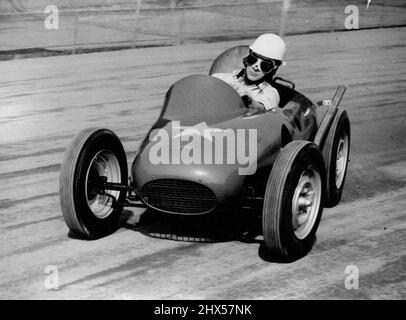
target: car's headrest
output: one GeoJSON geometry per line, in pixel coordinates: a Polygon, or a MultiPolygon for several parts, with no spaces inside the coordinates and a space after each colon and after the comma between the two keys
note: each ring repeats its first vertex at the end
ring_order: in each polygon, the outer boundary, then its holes
{"type": "Polygon", "coordinates": [[[244,67],[242,62],[243,58],[247,56],[249,52],[249,45],[241,45],[239,46],[233,47],[225,51],[216,58],[213,63],[209,72],[209,76],[215,73],[230,73],[235,70],[240,69],[244,67]]]}

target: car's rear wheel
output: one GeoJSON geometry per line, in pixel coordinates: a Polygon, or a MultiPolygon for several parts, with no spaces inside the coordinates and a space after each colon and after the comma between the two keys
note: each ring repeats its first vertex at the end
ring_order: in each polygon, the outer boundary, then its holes
{"type": "Polygon", "coordinates": [[[262,218],[263,234],[265,247],[270,254],[287,259],[299,257],[307,253],[312,247],[315,239],[315,235],[320,221],[323,209],[323,198],[325,186],[325,171],[323,157],[318,147],[314,143],[303,141],[292,141],[282,150],[276,159],[269,177],[265,191],[262,218]]]}
{"type": "Polygon", "coordinates": [[[348,165],[350,148],[350,124],[347,112],[343,110],[339,110],[330,128],[325,142],[323,148],[323,156],[325,160],[326,168],[326,177],[327,181],[326,186],[326,192],[325,207],[332,207],[338,204],[341,199],[348,165]]]}
{"type": "Polygon", "coordinates": [[[126,184],[128,178],[126,157],[125,152],[119,139],[112,131],[105,129],[88,129],[80,132],[74,139],[67,149],[61,168],[60,181],[60,199],[63,216],[68,227],[72,232],[83,237],[91,239],[98,238],[110,234],[116,229],[123,207],[123,203],[126,196],[126,191],[103,190],[103,183],[108,182],[126,184]]]}

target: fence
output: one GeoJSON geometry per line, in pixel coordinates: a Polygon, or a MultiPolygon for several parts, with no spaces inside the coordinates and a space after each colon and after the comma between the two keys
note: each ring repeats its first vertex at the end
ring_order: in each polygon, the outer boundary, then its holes
{"type": "Polygon", "coordinates": [[[45,21],[49,20],[54,11],[18,12],[0,13],[0,50],[3,56],[33,51],[37,52],[71,53],[151,46],[176,45],[184,43],[192,43],[251,38],[265,32],[283,33],[288,35],[315,32],[330,32],[344,29],[345,7],[349,5],[356,5],[359,11],[359,28],[368,28],[406,25],[406,8],[402,0],[380,1],[371,1],[367,7],[367,1],[299,0],[295,1],[259,0],[234,1],[224,0],[207,1],[191,0],[174,0],[163,2],[149,0],[135,0],[117,8],[113,6],[102,8],[64,7],[57,12],[57,20],[50,21],[58,28],[46,28],[45,21]]]}

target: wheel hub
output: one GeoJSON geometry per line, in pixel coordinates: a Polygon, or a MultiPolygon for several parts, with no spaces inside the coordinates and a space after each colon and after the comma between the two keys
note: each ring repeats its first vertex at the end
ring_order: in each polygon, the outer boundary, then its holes
{"type": "Polygon", "coordinates": [[[118,200],[119,191],[109,191],[109,194],[104,190],[100,190],[100,182],[107,181],[117,183],[121,182],[121,173],[118,160],[112,152],[108,150],[102,150],[95,155],[90,163],[86,177],[86,193],[87,203],[90,209],[97,218],[102,219],[107,218],[112,213],[113,209],[114,198],[118,200]]]}
{"type": "Polygon", "coordinates": [[[348,139],[348,135],[345,135],[341,137],[340,138],[337,149],[336,162],[336,174],[335,181],[337,189],[341,188],[344,178],[348,161],[348,146],[349,148],[348,139]]]}
{"type": "Polygon", "coordinates": [[[292,201],[292,223],[294,232],[297,238],[304,239],[311,231],[316,220],[320,206],[321,196],[321,179],[318,171],[315,167],[311,166],[302,173],[302,174],[296,187],[292,201]]]}

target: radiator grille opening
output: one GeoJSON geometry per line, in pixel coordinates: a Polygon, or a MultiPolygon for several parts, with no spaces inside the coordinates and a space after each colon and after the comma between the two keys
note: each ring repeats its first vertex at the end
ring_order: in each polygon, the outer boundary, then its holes
{"type": "Polygon", "coordinates": [[[210,189],[203,185],[195,182],[178,179],[158,179],[147,183],[142,187],[141,196],[146,203],[155,208],[169,212],[184,214],[195,214],[208,212],[214,208],[217,203],[215,195],[210,189]]]}

